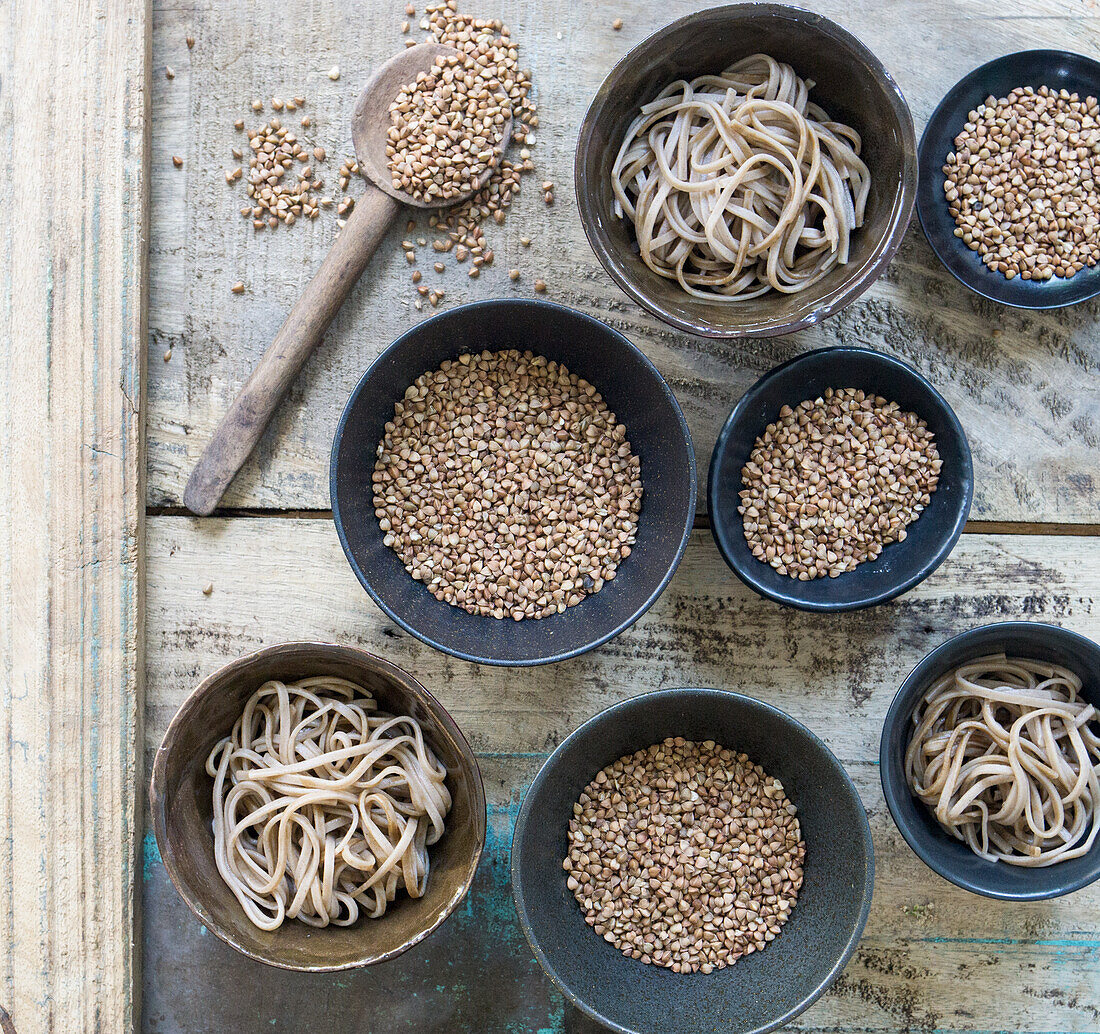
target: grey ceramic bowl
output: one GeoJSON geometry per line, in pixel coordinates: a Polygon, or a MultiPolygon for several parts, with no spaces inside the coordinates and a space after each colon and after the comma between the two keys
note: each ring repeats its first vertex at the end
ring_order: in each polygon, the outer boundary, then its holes
{"type": "Polygon", "coordinates": [[[812,325],[839,311],[865,291],[883,271],[902,240],[912,213],[917,187],[916,139],[910,112],[898,85],[878,59],[853,35],[819,14],[782,4],[745,3],[702,10],[670,24],[642,42],[619,61],[600,88],[582,122],[575,158],[575,187],[581,219],[590,244],[608,273],[628,295],[674,328],[715,338],[779,335],[812,325]],[[761,51],[792,65],[798,74],[815,82],[811,97],[834,119],[849,124],[862,135],[864,157],[872,175],[865,224],[853,237],[851,259],[810,288],[796,294],[770,293],[759,298],[733,303],[712,302],[688,296],[676,283],[656,275],[640,260],[632,225],[614,214],[610,174],[626,130],[640,108],[671,81],[722,71],[736,60],[761,51]]]}
{"type": "Polygon", "coordinates": [[[1081,93],[1081,97],[1100,94],[1100,62],[1085,56],[1057,50],[1032,50],[1005,55],[980,66],[960,80],[944,97],[927,123],[918,151],[919,175],[917,215],[931,247],[948,271],[965,286],[983,297],[1004,304],[1031,309],[1050,309],[1076,304],[1100,295],[1100,264],[1083,269],[1070,279],[1026,280],[1019,276],[1009,280],[991,269],[954,234],[956,226],[945,199],[943,166],[947,155],[954,150],[954,140],[968,120],[969,113],[989,96],[1003,97],[1019,86],[1047,87],[1081,93]]]}
{"type": "Polygon", "coordinates": [[[697,487],[694,452],[687,424],[674,395],[651,361],[630,340],[597,319],[560,305],[528,298],[469,303],[421,322],[397,339],[368,369],[350,397],[335,434],[330,469],[330,492],[336,530],[353,571],[375,602],[404,629],[439,650],[476,663],[527,666],[567,659],[612,639],[642,616],[666,587],[682,557],[693,526],[697,487]],[[374,511],[372,477],[377,447],[396,402],[419,376],[464,353],[490,349],[529,349],[565,366],[594,385],[626,428],[633,451],[640,458],[643,496],[636,540],[630,556],[619,565],[614,580],[565,612],[537,620],[513,621],[475,615],[436,599],[421,582],[413,580],[396,554],[386,546],[374,511]]]}
{"type": "Polygon", "coordinates": [[[908,591],[935,571],[949,555],[965,526],[973,495],[972,459],[965,432],[947,401],[918,371],[894,357],[868,349],[835,346],[802,354],[771,370],[746,392],[733,409],[716,442],[709,469],[708,500],[714,538],[724,559],[743,582],[761,595],[785,605],[812,611],[836,612],[880,605],[908,591]],[[737,509],[740,502],[741,474],[757,439],[778,416],[782,407],[816,397],[829,388],[853,387],[877,393],[926,420],[943,463],[937,488],[924,512],[908,527],[906,540],[886,545],[879,557],[837,577],[801,581],[780,573],[753,555],[745,539],[743,520],[737,509]]]}
{"type": "Polygon", "coordinates": [[[207,929],[247,957],[284,969],[317,972],[371,965],[393,958],[428,936],[456,909],[470,887],[486,838],[486,805],[481,775],[471,748],[445,709],[412,675],[392,663],[357,648],[316,642],[295,642],[271,647],[234,661],[207,677],[189,696],[172,721],[155,756],[149,799],[158,849],[169,876],[186,904],[207,929]],[[213,782],[204,769],[213,744],[230,732],[248,697],[268,679],[291,680],[324,673],[350,679],[370,689],[385,711],[413,716],[420,722],[427,742],[447,767],[452,803],[443,837],[431,849],[427,891],[419,900],[400,896],[379,919],[363,919],[351,926],[315,929],[291,919],[271,933],[254,928],[216,869],[211,828],[213,782]]]}
{"type": "Polygon", "coordinates": [[[904,772],[904,756],[913,731],[912,714],[922,696],[935,680],[961,664],[988,654],[1004,652],[1008,655],[1056,663],[1071,669],[1083,679],[1082,697],[1100,708],[1100,645],[1074,632],[1052,625],[1028,622],[1006,622],[978,627],[955,636],[928,654],[909,674],[892,702],[885,719],[880,744],[880,776],[886,802],[899,831],[916,854],[934,871],[957,886],[979,895],[1006,900],[1027,901],[1056,897],[1081,889],[1100,878],[1100,838],[1085,856],[1042,868],[1021,867],[980,859],[963,843],[943,831],[928,808],[911,793],[904,772]]]}
{"type": "Polygon", "coordinates": [[[559,745],[538,773],[521,806],[513,839],[511,865],[513,895],[522,928],[540,964],[571,1005],[618,1034],[696,1034],[703,1030],[729,1034],[761,1034],[787,1023],[817,999],[839,975],[858,944],[871,904],[874,863],[870,830],[860,796],[838,760],[812,732],[777,708],[738,693],[714,689],[670,689],[639,696],[616,704],[586,722],[559,745]],[[710,974],[680,974],[625,957],[587,926],[562,869],[572,808],[585,786],[606,764],[671,736],[713,740],[744,753],[782,782],[798,813],[806,846],[803,890],[788,922],[767,949],[710,974]]]}

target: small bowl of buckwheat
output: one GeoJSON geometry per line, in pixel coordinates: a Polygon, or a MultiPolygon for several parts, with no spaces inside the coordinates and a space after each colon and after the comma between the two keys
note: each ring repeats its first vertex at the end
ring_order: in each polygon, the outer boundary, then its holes
{"type": "Polygon", "coordinates": [[[789,606],[812,611],[846,611],[882,604],[908,591],[931,574],[949,555],[965,525],[973,495],[972,458],[965,433],[949,404],[920,372],[894,357],[868,349],[835,346],[798,356],[767,373],[737,402],[718,437],[709,468],[708,500],[713,536],[724,559],[739,578],[760,595],[789,606]]]}
{"type": "Polygon", "coordinates": [[[664,689],[619,702],[584,723],[556,748],[535,778],[519,809],[511,851],[511,884],[520,924],[538,961],[572,1007],[619,1034],[674,1034],[704,1031],[762,1034],[790,1022],[829,988],[856,949],[869,911],[874,881],[874,854],[868,820],[858,791],[834,754],[810,730],[772,705],[723,688],[664,689]]]}
{"type": "Polygon", "coordinates": [[[692,532],[697,490],[694,452],[686,421],[668,385],[639,348],[603,322],[561,305],[535,300],[509,299],[466,304],[419,323],[392,344],[366,372],[347,403],[333,442],[330,481],[333,515],[344,552],[365,590],[396,624],[441,651],[478,663],[523,666],[561,660],[592,649],[628,628],[652,605],[674,574],[692,532]]]}
{"type": "Polygon", "coordinates": [[[1057,50],[1036,50],[1005,55],[975,69],[950,89],[929,120],[919,148],[918,217],[930,245],[949,272],[978,295],[1003,304],[1032,309],[1050,309],[1076,304],[1100,294],[1100,63],[1087,57],[1057,50]]]}

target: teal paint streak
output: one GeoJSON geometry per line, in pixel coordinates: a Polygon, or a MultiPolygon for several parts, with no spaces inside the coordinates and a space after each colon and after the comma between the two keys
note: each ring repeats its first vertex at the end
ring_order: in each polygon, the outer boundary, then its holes
{"type": "Polygon", "coordinates": [[[538,1029],[537,1034],[562,1034],[565,1029],[565,1000],[555,988],[554,995],[554,1006],[547,1018],[551,1026],[538,1029]]]}
{"type": "Polygon", "coordinates": [[[1100,940],[1049,939],[957,937],[938,936],[927,938],[918,938],[914,940],[920,943],[945,944],[977,944],[1030,946],[1064,948],[1082,948],[1090,950],[1100,950],[1100,940]]]}
{"type": "Polygon", "coordinates": [[[163,865],[154,833],[148,830],[144,836],[142,844],[142,871],[144,880],[150,880],[155,870],[163,865]]]}
{"type": "Polygon", "coordinates": [[[502,878],[499,886],[494,886],[492,894],[480,893],[476,895],[472,892],[466,896],[458,914],[471,922],[475,922],[485,932],[498,937],[513,938],[518,931],[516,924],[508,877],[511,841],[519,808],[518,803],[510,803],[505,806],[490,806],[487,813],[486,839],[483,860],[487,859],[495,870],[502,869],[502,878]]]}

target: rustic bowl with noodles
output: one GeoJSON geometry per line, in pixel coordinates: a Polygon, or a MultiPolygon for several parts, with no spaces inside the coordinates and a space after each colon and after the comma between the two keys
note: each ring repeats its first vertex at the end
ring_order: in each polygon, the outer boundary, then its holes
{"type": "Polygon", "coordinates": [[[670,24],[642,42],[619,61],[599,89],[582,122],[575,157],[576,196],[585,233],[598,259],[618,286],[649,311],[677,329],[714,338],[782,335],[810,326],[838,312],[869,288],[884,270],[900,244],[911,217],[917,190],[916,138],[910,112],[898,84],[872,52],[850,33],[819,14],[780,4],[744,3],[702,10],[670,24]],[[656,274],[641,258],[633,225],[616,214],[611,172],[628,128],[641,108],[670,82],[721,72],[737,60],[761,52],[792,66],[800,77],[815,82],[809,99],[823,107],[831,119],[856,129],[862,139],[861,157],[870,171],[870,188],[863,225],[853,231],[849,261],[795,294],[770,291],[752,299],[720,301],[694,297],[674,281],[656,274]]]}
{"type": "Polygon", "coordinates": [[[188,697],[168,727],[154,762],[150,794],[154,831],[161,859],[180,896],[206,928],[242,954],[269,965],[290,970],[321,972],[371,965],[394,958],[425,938],[450,916],[469,891],[486,838],[486,804],[481,774],[470,746],[446,710],[412,675],[390,662],[354,647],[316,642],[294,642],[273,646],[234,661],[207,677],[188,697]],[[430,747],[448,769],[447,786],[453,799],[442,838],[430,847],[426,893],[414,899],[401,892],[378,919],[362,917],[352,925],[315,928],[289,918],[276,930],[264,931],[253,925],[219,872],[214,858],[212,781],[205,764],[213,746],[229,732],[252,693],[270,679],[289,681],[323,674],[347,679],[369,689],[383,711],[416,718],[430,747]]]}
{"type": "Polygon", "coordinates": [[[1023,866],[981,858],[964,843],[943,830],[930,809],[912,792],[906,776],[905,757],[913,731],[912,714],[930,687],[940,678],[964,664],[989,655],[1004,653],[1013,658],[1024,658],[1065,667],[1082,679],[1080,698],[1100,708],[1100,645],[1070,630],[1044,623],[1016,621],[980,626],[954,636],[924,657],[906,678],[886,714],[880,742],[880,777],[886,802],[899,831],[918,857],[936,873],[963,889],[982,896],[1013,901],[1032,901],[1056,897],[1079,890],[1100,879],[1100,836],[1085,854],[1041,867],[1023,866]]]}

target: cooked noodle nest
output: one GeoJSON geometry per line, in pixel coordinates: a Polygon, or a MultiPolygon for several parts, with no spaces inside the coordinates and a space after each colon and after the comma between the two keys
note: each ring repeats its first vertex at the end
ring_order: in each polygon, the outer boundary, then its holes
{"type": "Polygon", "coordinates": [[[1068,668],[1033,660],[1009,658],[1002,653],[979,658],[943,676],[928,690],[913,714],[914,731],[905,755],[905,773],[913,793],[931,809],[940,825],[983,859],[1039,868],[1082,856],[1090,850],[1100,829],[1096,814],[1100,804],[1100,745],[1096,709],[1080,697],[1082,680],[1068,668]]]}
{"type": "Polygon", "coordinates": [[[641,259],[659,276],[675,280],[691,296],[717,301],[749,300],[771,291],[796,293],[818,282],[834,268],[849,262],[852,232],[862,226],[871,182],[869,170],[860,157],[861,137],[853,128],[831,120],[823,109],[808,100],[813,81],[800,79],[791,66],[757,53],[730,66],[723,73],[672,82],[631,122],[611,172],[616,213],[633,221],[641,259]]]}
{"type": "Polygon", "coordinates": [[[214,850],[218,870],[255,927],[271,932],[289,917],[317,927],[353,924],[360,916],[381,917],[400,889],[415,898],[425,894],[429,869],[428,848],[440,839],[452,800],[446,785],[447,770],[425,741],[416,719],[383,713],[369,690],[339,677],[320,676],[292,682],[268,681],[251,696],[230,735],[216,743],[205,767],[213,778],[214,850]]]}

